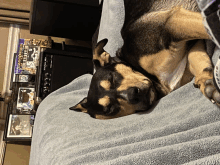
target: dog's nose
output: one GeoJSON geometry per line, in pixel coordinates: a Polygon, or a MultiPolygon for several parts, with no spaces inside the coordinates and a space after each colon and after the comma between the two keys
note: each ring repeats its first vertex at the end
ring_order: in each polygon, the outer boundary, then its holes
{"type": "Polygon", "coordinates": [[[120,97],[121,97],[129,102],[129,103],[134,104],[138,103],[140,101],[141,95],[141,89],[137,87],[132,87],[128,88],[128,89],[121,92],[120,93],[120,97]]]}

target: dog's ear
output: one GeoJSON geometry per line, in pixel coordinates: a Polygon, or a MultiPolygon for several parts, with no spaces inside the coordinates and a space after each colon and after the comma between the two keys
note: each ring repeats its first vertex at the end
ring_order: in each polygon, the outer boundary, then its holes
{"type": "Polygon", "coordinates": [[[84,98],[84,99],[79,102],[79,103],[74,106],[69,108],[70,110],[74,110],[74,111],[87,113],[88,112],[87,107],[87,97],[84,98]]]}
{"type": "Polygon", "coordinates": [[[108,53],[102,48],[107,44],[108,40],[109,39],[104,39],[100,41],[99,41],[94,49],[93,54],[93,62],[96,68],[101,67],[108,66],[106,65],[111,64],[112,60],[112,59],[109,53],[108,53]]]}

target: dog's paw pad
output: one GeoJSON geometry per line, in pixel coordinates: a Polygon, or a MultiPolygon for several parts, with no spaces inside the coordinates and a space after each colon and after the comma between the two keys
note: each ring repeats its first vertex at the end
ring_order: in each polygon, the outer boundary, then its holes
{"type": "Polygon", "coordinates": [[[220,93],[219,93],[214,85],[213,80],[211,79],[207,80],[205,82],[205,91],[204,89],[205,95],[213,102],[211,103],[216,103],[219,107],[220,103],[220,93]]]}
{"type": "Polygon", "coordinates": [[[212,79],[209,79],[205,81],[205,86],[210,85],[214,86],[214,83],[212,79]]]}
{"type": "Polygon", "coordinates": [[[205,92],[206,96],[210,99],[212,99],[213,94],[216,89],[214,86],[210,85],[206,85],[205,90],[205,92]]]}
{"type": "Polygon", "coordinates": [[[215,92],[214,90],[213,96],[214,101],[215,100],[217,104],[220,104],[220,94],[217,90],[215,92]]]}

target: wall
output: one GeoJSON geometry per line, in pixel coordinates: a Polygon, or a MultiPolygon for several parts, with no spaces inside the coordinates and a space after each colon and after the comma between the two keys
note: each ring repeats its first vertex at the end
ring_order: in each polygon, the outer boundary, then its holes
{"type": "Polygon", "coordinates": [[[6,24],[0,23],[0,51],[1,49],[0,54],[0,92],[2,91],[3,85],[4,74],[5,68],[5,60],[7,48],[8,36],[9,28],[9,24],[6,24]]]}

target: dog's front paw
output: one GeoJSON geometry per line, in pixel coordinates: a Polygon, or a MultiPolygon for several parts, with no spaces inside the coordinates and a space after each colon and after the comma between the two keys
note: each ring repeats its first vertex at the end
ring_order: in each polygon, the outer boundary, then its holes
{"type": "Polygon", "coordinates": [[[220,106],[220,94],[214,85],[214,83],[212,79],[208,79],[210,80],[206,80],[205,83],[205,87],[204,92],[205,96],[209,98],[212,102],[218,104],[216,105],[220,106]]]}

